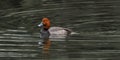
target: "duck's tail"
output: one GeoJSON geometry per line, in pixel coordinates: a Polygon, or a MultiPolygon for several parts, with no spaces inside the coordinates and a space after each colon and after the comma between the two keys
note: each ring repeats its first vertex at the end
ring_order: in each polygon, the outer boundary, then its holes
{"type": "Polygon", "coordinates": [[[70,35],[72,31],[71,29],[65,28],[63,29],[66,30],[68,32],[67,35],[70,35]]]}
{"type": "Polygon", "coordinates": [[[65,30],[69,33],[67,35],[79,34],[80,33],[74,32],[70,29],[66,28],[63,29],[65,30]]]}

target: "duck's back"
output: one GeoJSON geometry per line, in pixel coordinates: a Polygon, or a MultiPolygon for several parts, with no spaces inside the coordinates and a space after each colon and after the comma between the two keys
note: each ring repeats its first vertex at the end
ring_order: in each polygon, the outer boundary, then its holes
{"type": "Polygon", "coordinates": [[[66,28],[58,27],[51,27],[49,30],[50,34],[50,38],[64,38],[68,36],[71,32],[71,30],[66,28]]]}

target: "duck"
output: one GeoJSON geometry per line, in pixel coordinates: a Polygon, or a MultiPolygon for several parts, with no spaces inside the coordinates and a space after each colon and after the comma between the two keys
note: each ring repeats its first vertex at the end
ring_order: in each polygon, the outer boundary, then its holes
{"type": "Polygon", "coordinates": [[[41,39],[46,40],[50,38],[65,38],[71,34],[71,30],[67,28],[59,27],[51,27],[51,24],[50,19],[49,19],[46,17],[42,19],[41,23],[38,24],[38,27],[40,27],[40,38],[43,38],[41,39]]]}
{"type": "Polygon", "coordinates": [[[40,38],[43,38],[41,39],[46,40],[50,38],[65,38],[71,34],[71,29],[66,28],[62,27],[51,27],[51,23],[49,18],[45,17],[44,17],[41,22],[41,23],[38,24],[38,27],[40,27],[40,38]]]}
{"type": "Polygon", "coordinates": [[[42,38],[42,41],[40,41],[39,40],[38,45],[42,46],[41,45],[49,46],[51,44],[50,39],[51,38],[65,38],[71,34],[71,29],[60,27],[51,27],[51,24],[50,19],[49,19],[46,17],[42,19],[41,23],[38,24],[38,26],[40,29],[40,38],[42,38]]]}

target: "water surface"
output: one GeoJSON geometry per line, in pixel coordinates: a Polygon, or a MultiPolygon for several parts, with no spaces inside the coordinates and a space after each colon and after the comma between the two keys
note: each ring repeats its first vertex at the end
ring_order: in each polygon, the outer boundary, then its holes
{"type": "Polygon", "coordinates": [[[83,0],[78,1],[74,1],[70,0],[71,1],[64,1],[60,2],[43,4],[45,6],[42,8],[37,8],[25,9],[21,7],[22,8],[11,9],[1,10],[0,25],[0,59],[5,60],[119,60],[120,52],[120,32],[119,25],[120,27],[119,14],[119,3],[120,1],[116,0],[115,1],[109,0],[87,0],[81,1],[83,0]],[[38,48],[38,41],[42,41],[41,40],[39,37],[39,29],[37,26],[41,21],[42,18],[46,16],[49,17],[51,19],[52,25],[53,26],[65,27],[66,28],[72,29],[73,32],[76,32],[76,34],[73,34],[65,39],[60,38],[50,39],[51,41],[51,45],[49,50],[48,51],[44,51],[42,48],[38,48]]]}

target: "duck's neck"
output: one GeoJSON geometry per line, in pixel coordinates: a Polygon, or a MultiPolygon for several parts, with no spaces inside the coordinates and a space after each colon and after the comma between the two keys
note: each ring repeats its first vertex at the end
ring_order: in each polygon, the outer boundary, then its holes
{"type": "Polygon", "coordinates": [[[43,30],[48,31],[48,29],[44,28],[43,29],[43,30]]]}

